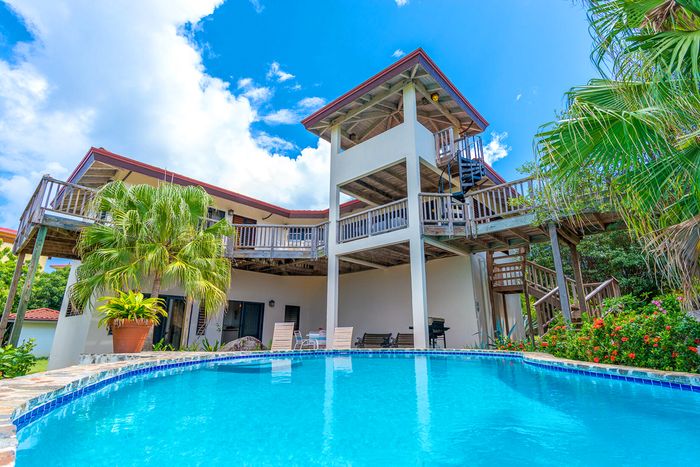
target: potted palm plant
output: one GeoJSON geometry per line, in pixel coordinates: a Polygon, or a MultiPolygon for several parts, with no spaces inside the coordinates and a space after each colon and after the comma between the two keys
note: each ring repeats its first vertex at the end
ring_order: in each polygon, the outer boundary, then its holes
{"type": "Polygon", "coordinates": [[[113,336],[113,353],[136,353],[141,352],[142,348],[152,326],[159,323],[161,317],[168,316],[163,307],[163,300],[159,298],[145,298],[142,293],[133,291],[123,292],[119,291],[117,296],[102,297],[99,301],[106,301],[105,305],[100,305],[97,309],[102,315],[98,326],[111,328],[113,336]]]}

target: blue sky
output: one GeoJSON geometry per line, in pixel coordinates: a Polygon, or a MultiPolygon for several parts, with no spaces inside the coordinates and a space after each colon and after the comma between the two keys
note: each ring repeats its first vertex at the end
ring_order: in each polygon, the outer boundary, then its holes
{"type": "MultiPolygon", "coordinates": [[[[194,37],[201,44],[207,44],[204,62],[209,73],[225,79],[248,75],[263,83],[270,63],[274,61],[296,78],[277,90],[270,104],[288,109],[298,99],[300,91],[292,91],[291,84],[299,84],[315,95],[331,100],[393,62],[392,53],[398,50],[407,53],[419,47],[423,47],[463,93],[491,123],[484,140],[490,140],[490,132],[509,133],[503,142],[512,148],[508,157],[496,163],[496,168],[509,179],[517,176],[516,167],[532,156],[532,137],[539,125],[552,119],[556,110],[563,106],[563,93],[574,84],[584,82],[595,74],[589,60],[591,42],[583,9],[567,0],[438,1],[432,0],[413,0],[399,9],[393,1],[372,0],[324,2],[305,0],[290,2],[260,0],[258,9],[246,2],[228,2],[202,22],[194,37]]],[[[272,127],[261,122],[253,127],[276,134],[302,145],[313,144],[314,137],[298,125],[272,127]]]]}
{"type": "Polygon", "coordinates": [[[277,203],[295,208],[323,208],[327,202],[328,146],[299,125],[298,120],[395,61],[397,56],[421,46],[490,123],[483,140],[491,144],[496,169],[509,180],[519,176],[516,169],[532,157],[532,138],[540,124],[550,121],[564,104],[563,94],[569,87],[585,82],[596,74],[589,61],[590,43],[584,9],[570,0],[413,0],[297,1],[247,0],[156,0],[134,7],[132,2],[11,0],[0,7],[0,223],[12,227],[42,172],[65,178],[92,144],[277,203]]]}

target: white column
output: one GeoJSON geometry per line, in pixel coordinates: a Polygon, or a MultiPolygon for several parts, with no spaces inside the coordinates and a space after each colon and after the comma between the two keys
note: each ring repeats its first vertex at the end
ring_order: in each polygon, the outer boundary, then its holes
{"type": "Polygon", "coordinates": [[[416,94],[414,84],[408,83],[403,90],[404,122],[409,130],[412,148],[406,156],[407,178],[407,193],[411,278],[411,297],[414,334],[414,344],[416,348],[428,348],[428,328],[426,278],[424,248],[420,223],[420,204],[418,196],[421,190],[420,173],[420,164],[419,155],[416,150],[416,126],[420,124],[417,119],[416,94]]]}
{"type": "Polygon", "coordinates": [[[336,253],[337,237],[337,221],[339,217],[340,193],[334,175],[334,166],[341,148],[341,141],[340,126],[335,126],[331,128],[331,144],[329,208],[329,217],[327,251],[328,264],[327,279],[327,291],[326,342],[327,348],[332,348],[335,328],[338,322],[338,294],[339,272],[339,261],[336,253]]]}

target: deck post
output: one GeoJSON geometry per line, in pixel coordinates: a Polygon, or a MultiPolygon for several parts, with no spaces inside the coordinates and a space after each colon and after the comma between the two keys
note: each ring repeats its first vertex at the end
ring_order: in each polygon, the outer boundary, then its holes
{"type": "Polygon", "coordinates": [[[414,83],[408,83],[403,89],[403,101],[404,123],[410,131],[411,148],[406,155],[406,171],[408,222],[409,235],[412,318],[414,331],[414,347],[419,348],[427,348],[429,344],[426,272],[424,242],[422,237],[421,222],[421,205],[419,195],[421,191],[420,156],[417,151],[417,140],[416,127],[421,124],[417,120],[416,91],[414,83]]]}
{"type": "Polygon", "coordinates": [[[486,269],[489,299],[490,307],[491,309],[493,333],[494,339],[498,337],[497,333],[497,329],[500,322],[495,305],[494,293],[493,288],[493,269],[494,265],[493,252],[489,250],[486,254],[486,269]]]}
{"type": "Polygon", "coordinates": [[[571,311],[565,274],[564,273],[556,225],[554,223],[550,223],[548,227],[551,244],[552,252],[556,273],[557,285],[559,289],[560,305],[567,326],[570,326],[571,322],[571,311]]]}
{"type": "Polygon", "coordinates": [[[528,319],[528,328],[530,335],[530,339],[533,346],[535,345],[534,336],[535,336],[534,331],[529,292],[528,290],[527,267],[527,256],[529,252],[529,248],[526,247],[522,249],[522,275],[523,291],[526,310],[526,314],[528,319]]]}
{"type": "Polygon", "coordinates": [[[583,278],[581,269],[580,256],[577,250],[577,246],[572,243],[570,245],[572,264],[576,286],[576,292],[578,300],[579,312],[579,317],[588,313],[583,282],[583,278]]]}
{"type": "Polygon", "coordinates": [[[181,350],[189,345],[189,338],[191,323],[193,304],[194,304],[192,296],[188,294],[186,298],[184,314],[182,331],[181,333],[179,349],[181,350]]]}
{"type": "MultiPolygon", "coordinates": [[[[336,252],[338,239],[338,220],[340,216],[340,191],[335,180],[331,175],[329,198],[329,208],[327,246],[327,279],[326,310],[326,347],[332,349],[335,329],[338,325],[338,316],[339,302],[338,298],[339,290],[339,259],[336,252]]],[[[331,143],[331,174],[334,173],[333,166],[337,163],[337,159],[341,149],[341,130],[339,125],[335,125],[330,129],[331,143]]]]}
{"type": "Polygon", "coordinates": [[[12,309],[23,267],[25,258],[25,253],[24,252],[17,254],[16,264],[8,293],[7,301],[4,306],[3,312],[0,318],[0,346],[4,342],[4,338],[10,313],[11,313],[12,309]]]}
{"type": "Polygon", "coordinates": [[[10,343],[14,346],[18,346],[21,330],[31,294],[31,289],[38,267],[40,258],[47,233],[47,226],[41,225],[37,232],[31,259],[22,289],[20,297],[20,301],[17,309],[15,322],[13,326],[10,338],[10,343]]]}

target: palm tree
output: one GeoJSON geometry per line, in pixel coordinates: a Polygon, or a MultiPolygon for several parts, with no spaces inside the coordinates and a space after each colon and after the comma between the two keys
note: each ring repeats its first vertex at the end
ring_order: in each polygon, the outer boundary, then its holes
{"type": "Polygon", "coordinates": [[[567,94],[568,105],[555,122],[544,125],[535,139],[540,174],[549,179],[552,188],[548,196],[551,205],[578,198],[565,195],[581,192],[582,187],[604,190],[634,236],[645,245],[648,253],[670,280],[683,287],[690,303],[700,302],[698,290],[700,234],[700,0],[588,0],[586,4],[594,43],[592,58],[602,76],[585,85],[572,88],[567,94]]]}
{"type": "MultiPolygon", "coordinates": [[[[225,219],[208,226],[205,218],[213,200],[201,187],[189,186],[185,187],[165,183],[155,187],[147,185],[128,186],[118,180],[108,184],[99,191],[94,201],[93,210],[106,213],[107,222],[97,223],[83,230],[78,243],[78,249],[82,262],[77,271],[77,280],[71,290],[71,297],[77,307],[88,307],[92,298],[123,290],[141,290],[146,285],[151,285],[151,298],[157,298],[162,289],[177,286],[183,287],[187,300],[184,323],[189,323],[192,300],[204,300],[206,314],[216,313],[226,303],[231,274],[231,264],[223,255],[223,238],[232,231],[225,219]]],[[[186,346],[188,326],[184,325],[182,340],[186,346]]]]}

